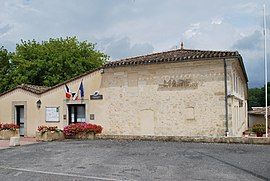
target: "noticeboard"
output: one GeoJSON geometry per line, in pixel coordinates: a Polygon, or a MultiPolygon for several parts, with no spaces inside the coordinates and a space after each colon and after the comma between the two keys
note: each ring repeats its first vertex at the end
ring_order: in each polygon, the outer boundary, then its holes
{"type": "Polygon", "coordinates": [[[57,122],[61,121],[59,119],[59,107],[46,107],[46,111],[45,109],[46,115],[46,122],[57,122]]]}

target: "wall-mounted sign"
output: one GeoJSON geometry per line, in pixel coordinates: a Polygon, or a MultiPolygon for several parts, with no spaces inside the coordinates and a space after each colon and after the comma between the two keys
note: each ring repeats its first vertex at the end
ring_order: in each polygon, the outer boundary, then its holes
{"type": "Polygon", "coordinates": [[[103,95],[90,95],[90,99],[93,100],[98,100],[103,99],[103,95]]]}
{"type": "Polygon", "coordinates": [[[94,114],[90,114],[90,120],[94,120],[94,114]]]}
{"type": "Polygon", "coordinates": [[[46,122],[57,122],[61,121],[59,119],[59,107],[46,107],[45,114],[46,112],[46,122]]]}
{"type": "Polygon", "coordinates": [[[98,91],[94,91],[96,92],[92,95],[90,95],[90,100],[98,100],[103,99],[103,95],[99,94],[99,92],[98,91]]]}
{"type": "Polygon", "coordinates": [[[198,83],[194,82],[190,82],[192,81],[188,79],[187,80],[183,80],[179,79],[180,80],[171,79],[167,81],[165,80],[164,79],[163,84],[159,84],[159,87],[162,88],[171,88],[175,87],[190,88],[196,88],[198,87],[198,83]]]}

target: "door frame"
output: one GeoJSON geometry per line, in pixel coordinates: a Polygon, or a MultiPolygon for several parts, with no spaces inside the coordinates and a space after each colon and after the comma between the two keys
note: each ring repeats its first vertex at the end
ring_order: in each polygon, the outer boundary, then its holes
{"type": "Polygon", "coordinates": [[[12,122],[15,124],[17,124],[16,106],[23,106],[24,108],[24,136],[27,136],[27,101],[12,101],[11,109],[12,111],[12,122]]]}
{"type": "Polygon", "coordinates": [[[77,107],[82,106],[84,106],[85,112],[85,122],[87,122],[87,108],[86,104],[82,103],[83,104],[67,104],[67,109],[68,115],[67,113],[68,117],[68,125],[72,124],[71,119],[71,106],[74,106],[76,109],[74,109],[74,122],[72,123],[77,123],[77,111],[77,107]]]}
{"type": "MultiPolygon", "coordinates": [[[[25,112],[24,109],[24,105],[17,105],[15,106],[16,114],[16,123],[19,127],[19,129],[21,125],[20,118],[21,108],[23,108],[23,113],[26,113],[25,112]]],[[[24,122],[21,124],[23,124],[23,128],[25,132],[25,118],[24,114],[23,115],[24,122]]],[[[24,136],[25,134],[25,133],[24,131],[22,135],[21,133],[20,136],[24,136]]],[[[20,131],[18,132],[20,133],[20,131]]]]}

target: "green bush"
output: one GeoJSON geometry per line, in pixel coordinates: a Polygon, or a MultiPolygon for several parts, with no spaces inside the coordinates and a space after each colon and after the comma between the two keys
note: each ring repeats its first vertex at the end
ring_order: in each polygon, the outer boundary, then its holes
{"type": "Polygon", "coordinates": [[[261,124],[259,123],[254,125],[253,124],[252,130],[253,132],[258,133],[262,133],[262,134],[266,133],[266,128],[265,124],[261,124]]]}

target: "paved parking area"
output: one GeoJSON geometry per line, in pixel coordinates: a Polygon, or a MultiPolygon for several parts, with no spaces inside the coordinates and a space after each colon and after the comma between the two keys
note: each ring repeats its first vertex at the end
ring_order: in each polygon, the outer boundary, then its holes
{"type": "Polygon", "coordinates": [[[149,141],[127,141],[105,140],[96,140],[94,141],[70,141],[41,143],[33,145],[28,145],[10,149],[0,150],[0,180],[99,180],[270,180],[270,145],[219,144],[191,143],[149,141]]]}
{"type": "MultiPolygon", "coordinates": [[[[25,145],[37,143],[35,138],[25,137],[20,137],[20,145],[25,145]]],[[[9,146],[10,140],[0,140],[0,149],[3,149],[10,148],[9,146]]]]}

